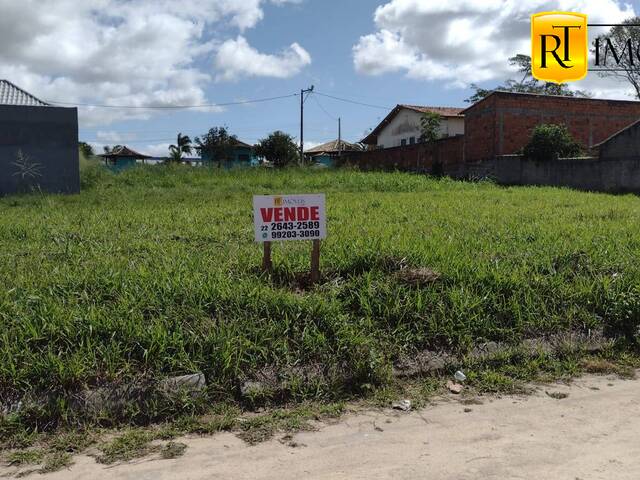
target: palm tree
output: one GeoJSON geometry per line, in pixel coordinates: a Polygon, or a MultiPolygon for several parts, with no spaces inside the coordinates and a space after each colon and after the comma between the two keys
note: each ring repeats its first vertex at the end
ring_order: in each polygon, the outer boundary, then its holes
{"type": "Polygon", "coordinates": [[[123,148],[123,146],[121,145],[115,145],[112,147],[108,145],[105,145],[103,148],[104,153],[107,154],[113,153],[123,148]]]}
{"type": "Polygon", "coordinates": [[[192,142],[189,136],[179,133],[177,137],[177,141],[175,145],[170,145],[169,148],[170,157],[170,161],[180,163],[182,159],[183,154],[192,154],[192,142]]]}

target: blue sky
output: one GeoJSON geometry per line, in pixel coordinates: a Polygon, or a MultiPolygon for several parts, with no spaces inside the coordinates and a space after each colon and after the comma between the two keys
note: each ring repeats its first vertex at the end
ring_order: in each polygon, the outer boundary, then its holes
{"type": "MultiPolygon", "coordinates": [[[[591,22],[618,22],[640,11],[637,1],[605,0],[463,0],[444,2],[423,0],[165,0],[0,0],[0,78],[6,78],[44,99],[75,104],[129,105],[138,107],[213,104],[293,94],[313,84],[317,92],[390,108],[399,103],[463,107],[473,82],[490,87],[512,76],[507,57],[529,51],[529,15],[538,11],[567,10],[587,13],[591,22]],[[32,20],[27,29],[22,19],[26,16],[32,20]]],[[[214,109],[167,110],[80,108],[80,138],[96,145],[123,143],[146,153],[162,156],[178,132],[195,137],[211,127],[225,125],[242,140],[252,143],[278,129],[299,137],[299,97],[214,109]]],[[[313,95],[305,103],[305,138],[308,146],[337,138],[337,116],[342,118],[343,139],[356,142],[388,113],[385,108],[372,108],[313,95]]],[[[630,98],[627,85],[591,75],[571,87],[587,89],[597,97],[630,98]]]]}
{"type": "MultiPolygon", "coordinates": [[[[410,79],[399,73],[377,76],[362,75],[356,72],[353,64],[352,49],[359,37],[375,31],[373,14],[380,1],[362,0],[350,2],[308,0],[302,3],[285,6],[265,5],[265,20],[244,34],[250,44],[260,46],[260,50],[275,52],[295,41],[299,42],[312,57],[312,63],[299,74],[289,79],[257,78],[243,78],[233,82],[214,82],[206,88],[207,97],[212,103],[278,96],[297,92],[312,85],[319,92],[376,105],[392,107],[399,103],[450,105],[462,105],[469,92],[465,89],[442,89],[430,82],[410,79]]],[[[243,141],[253,143],[277,128],[299,138],[299,97],[282,100],[244,106],[226,107],[224,113],[200,113],[194,110],[165,113],[152,121],[138,121],[122,122],[108,127],[100,126],[82,129],[82,138],[100,142],[97,132],[113,131],[125,133],[136,132],[136,139],[127,143],[143,150],[147,145],[172,141],[178,130],[193,137],[206,131],[209,127],[225,125],[243,141]]],[[[305,139],[309,142],[320,143],[337,138],[337,118],[341,117],[343,139],[354,142],[363,138],[366,129],[374,127],[388,112],[384,109],[359,106],[317,95],[305,101],[305,139]]]]}

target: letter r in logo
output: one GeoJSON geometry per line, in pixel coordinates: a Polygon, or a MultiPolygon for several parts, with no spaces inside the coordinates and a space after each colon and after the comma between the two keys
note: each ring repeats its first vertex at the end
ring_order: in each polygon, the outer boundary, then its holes
{"type": "Polygon", "coordinates": [[[581,13],[565,12],[543,12],[532,15],[531,19],[532,63],[532,73],[535,78],[543,81],[559,83],[580,80],[586,76],[588,68],[588,45],[587,16],[581,13]]]}

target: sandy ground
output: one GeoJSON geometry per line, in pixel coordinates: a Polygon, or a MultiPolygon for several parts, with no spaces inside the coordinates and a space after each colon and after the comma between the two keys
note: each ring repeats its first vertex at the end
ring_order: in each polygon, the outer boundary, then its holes
{"type": "Polygon", "coordinates": [[[556,385],[541,386],[537,394],[525,397],[482,398],[483,404],[464,406],[454,399],[446,399],[419,412],[364,412],[347,416],[337,423],[319,425],[319,431],[300,433],[294,436],[295,448],[280,441],[282,435],[256,446],[248,446],[231,434],[221,434],[211,437],[189,437],[181,440],[189,446],[183,458],[168,460],[149,458],[127,464],[108,467],[96,464],[92,457],[78,456],[70,469],[47,475],[45,479],[130,479],[134,480],[191,479],[421,479],[590,479],[640,479],[640,381],[591,376],[575,381],[572,386],[556,385]],[[557,401],[544,392],[568,392],[568,397],[557,401]]]}

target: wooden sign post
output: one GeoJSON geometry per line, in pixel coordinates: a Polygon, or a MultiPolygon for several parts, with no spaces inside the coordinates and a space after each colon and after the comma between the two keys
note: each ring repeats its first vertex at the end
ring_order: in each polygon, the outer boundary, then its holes
{"type": "Polygon", "coordinates": [[[271,250],[271,245],[273,241],[312,240],[311,263],[311,283],[317,283],[320,278],[320,240],[326,238],[326,222],[325,199],[324,194],[316,194],[312,195],[287,195],[253,196],[255,238],[256,242],[263,243],[263,257],[262,270],[269,273],[272,269],[271,250]]]}
{"type": "Polygon", "coordinates": [[[320,240],[312,240],[311,265],[311,283],[313,284],[317,283],[320,279],[320,270],[319,266],[320,262],[320,240]]]}
{"type": "Polygon", "coordinates": [[[263,244],[263,257],[262,268],[263,272],[267,273],[271,273],[272,268],[271,251],[271,242],[266,240],[263,244]]]}

